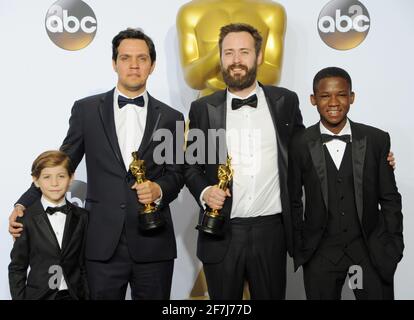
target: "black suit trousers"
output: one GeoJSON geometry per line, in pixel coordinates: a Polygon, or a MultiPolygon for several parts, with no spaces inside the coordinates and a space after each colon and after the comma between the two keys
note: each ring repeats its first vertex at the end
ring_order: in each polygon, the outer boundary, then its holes
{"type": "Polygon", "coordinates": [[[343,286],[349,284],[357,300],[394,300],[393,285],[384,282],[370,260],[368,255],[361,261],[357,263],[346,253],[336,265],[322,254],[316,252],[314,256],[303,266],[303,271],[305,288],[307,299],[312,300],[340,300],[343,286]],[[348,274],[351,281],[344,283],[348,274]]]}
{"type": "Polygon", "coordinates": [[[210,299],[215,300],[221,300],[225,299],[238,300],[242,298],[243,292],[244,282],[248,281],[251,299],[285,299],[286,279],[286,262],[287,252],[284,227],[282,223],[281,214],[250,218],[235,218],[230,220],[231,238],[228,250],[223,260],[219,263],[204,263],[204,269],[206,277],[210,299]]]}
{"type": "Polygon", "coordinates": [[[125,229],[124,228],[114,254],[108,261],[102,261],[86,260],[86,264],[88,279],[90,286],[91,299],[96,300],[125,300],[128,283],[131,288],[131,296],[132,300],[166,300],[170,299],[174,261],[173,259],[164,261],[139,263],[133,261],[130,254],[125,229]]]}

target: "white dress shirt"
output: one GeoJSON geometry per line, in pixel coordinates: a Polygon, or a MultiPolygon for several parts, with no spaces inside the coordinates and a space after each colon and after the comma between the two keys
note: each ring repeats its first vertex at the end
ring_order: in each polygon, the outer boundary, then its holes
{"type": "MultiPolygon", "coordinates": [[[[114,117],[117,136],[120,149],[126,170],[129,171],[129,166],[133,159],[132,153],[138,150],[144,135],[146,124],[149,97],[146,90],[141,95],[128,99],[134,99],[140,96],[143,96],[144,102],[144,106],[140,107],[133,104],[126,104],[123,108],[119,108],[118,101],[118,96],[120,95],[129,98],[124,94],[116,87],[114,91],[114,117]]],[[[163,194],[161,187],[160,190],[160,197],[153,202],[158,205],[160,204],[163,194]]]]}
{"type": "MultiPolygon", "coordinates": [[[[256,88],[244,99],[256,94],[258,98],[257,109],[249,106],[243,106],[237,110],[232,110],[231,105],[232,98],[241,98],[227,91],[226,137],[228,152],[232,159],[231,164],[234,170],[232,194],[232,203],[231,218],[242,217],[240,218],[264,216],[282,212],[278,166],[278,155],[276,133],[263,89],[256,83],[256,88]]],[[[200,199],[204,194],[206,188],[202,193],[200,199]]]]}
{"type": "MultiPolygon", "coordinates": [[[[66,218],[66,214],[58,211],[52,214],[46,214],[49,220],[53,230],[55,234],[60,248],[62,249],[62,242],[64,233],[66,218]]],[[[66,200],[64,198],[61,203],[57,204],[57,205],[52,203],[42,196],[41,198],[41,202],[45,211],[49,207],[58,207],[66,204],[66,200]]],[[[68,289],[66,282],[62,273],[62,280],[60,283],[59,290],[64,290],[68,289]]]]}
{"type": "MultiPolygon", "coordinates": [[[[133,104],[126,104],[123,108],[119,108],[118,103],[118,96],[120,95],[129,98],[115,87],[114,94],[114,117],[117,137],[120,149],[126,169],[128,172],[129,166],[133,159],[132,152],[137,151],[141,143],[145,130],[148,106],[148,96],[145,90],[141,95],[144,99],[144,106],[140,107],[133,104]]],[[[138,96],[131,99],[139,97],[138,96]]]]}
{"type": "MultiPolygon", "coordinates": [[[[337,139],[333,139],[325,144],[333,161],[334,161],[336,168],[339,170],[345,151],[346,147],[346,143],[344,141],[337,139]]],[[[338,135],[351,135],[351,142],[352,140],[352,136],[350,124],[348,120],[348,118],[343,129],[337,134],[335,134],[330,131],[320,122],[320,130],[321,134],[338,135]]]]}

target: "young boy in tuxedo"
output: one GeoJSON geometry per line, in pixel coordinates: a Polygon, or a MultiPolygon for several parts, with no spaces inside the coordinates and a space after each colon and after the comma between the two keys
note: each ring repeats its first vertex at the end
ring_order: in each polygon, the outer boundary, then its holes
{"type": "Polygon", "coordinates": [[[41,198],[28,208],[24,217],[20,218],[24,226],[21,236],[15,240],[11,255],[11,262],[9,266],[9,282],[12,299],[44,300],[66,300],[87,299],[89,294],[84,263],[84,245],[88,218],[87,211],[73,205],[65,199],[65,195],[73,179],[73,170],[71,166],[69,157],[61,151],[46,151],[38,156],[33,164],[31,173],[34,183],[42,192],[41,198]],[[31,268],[27,276],[28,266],[31,268]]]}
{"type": "Polygon", "coordinates": [[[320,122],[297,134],[292,141],[289,153],[289,187],[294,238],[294,254],[295,270],[303,266],[305,290],[308,299],[340,299],[343,285],[348,274],[352,275],[352,286],[356,299],[393,299],[393,277],[404,248],[402,230],[401,196],[398,192],[392,167],[387,163],[387,157],[390,147],[390,137],[387,133],[376,128],[350,121],[346,116],[355,97],[350,76],[345,70],[331,66],[318,72],[313,80],[313,93],[310,98],[312,105],[316,106],[320,116],[320,122]],[[304,204],[302,198],[303,186],[305,194],[304,204]]]}

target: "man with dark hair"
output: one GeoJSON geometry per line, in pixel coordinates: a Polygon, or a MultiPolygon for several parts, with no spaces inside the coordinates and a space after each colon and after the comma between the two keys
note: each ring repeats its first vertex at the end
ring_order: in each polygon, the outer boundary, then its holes
{"type": "Polygon", "coordinates": [[[119,52],[119,46],[122,41],[122,40],[129,39],[136,39],[145,41],[146,44],[148,48],[150,60],[151,59],[152,64],[156,61],[156,52],[154,44],[151,38],[149,37],[139,29],[137,29],[129,28],[123,31],[122,31],[112,39],[112,60],[115,61],[117,60],[119,52]]]}
{"type": "MultiPolygon", "coordinates": [[[[176,164],[176,152],[179,148],[171,147],[174,152],[173,163],[155,163],[153,152],[160,142],[151,140],[157,129],[165,129],[177,135],[175,122],[184,120],[182,114],[152,97],[146,90],[147,79],[155,67],[156,53],[152,40],[140,30],[128,29],[119,33],[113,40],[112,66],[118,77],[117,86],[109,92],[85,98],[75,102],[69,122],[69,129],[61,147],[69,156],[75,169],[85,154],[87,170],[87,186],[86,207],[90,212],[86,244],[86,263],[88,278],[92,299],[124,299],[128,283],[131,287],[132,299],[169,299],[170,294],[174,261],[176,257],[176,245],[169,205],[177,196],[183,185],[182,166],[176,164]],[[138,212],[142,210],[143,205],[155,202],[165,222],[164,226],[151,232],[142,231],[139,227],[138,212]],[[145,161],[147,181],[138,185],[129,168],[134,150],[138,152],[139,158],[145,161]]],[[[41,196],[33,185],[19,200],[10,218],[10,232],[15,236],[19,236],[23,226],[15,222],[17,216],[23,215],[23,211],[41,196]]]]}
{"type": "Polygon", "coordinates": [[[355,97],[350,76],[345,70],[335,67],[329,67],[317,72],[313,82],[313,93],[310,98],[312,105],[317,106],[321,121],[293,137],[289,152],[289,170],[288,181],[293,225],[295,270],[303,266],[305,290],[308,299],[340,299],[343,285],[348,274],[354,277],[352,288],[357,299],[393,299],[393,278],[398,263],[401,259],[404,247],[401,205],[401,196],[398,192],[393,171],[387,159],[390,147],[390,139],[389,134],[376,128],[351,121],[346,117],[355,97]],[[302,199],[304,187],[305,206],[302,199]]]}
{"type": "Polygon", "coordinates": [[[223,42],[224,38],[230,33],[235,32],[246,32],[250,34],[254,41],[254,49],[257,56],[259,55],[261,50],[262,50],[262,45],[263,39],[261,35],[258,31],[258,30],[251,26],[251,25],[243,23],[236,23],[232,24],[229,24],[224,26],[220,29],[219,40],[219,51],[220,57],[222,56],[223,42]]]}
{"type": "Polygon", "coordinates": [[[260,42],[263,42],[263,48],[256,38],[255,46],[258,50],[263,49],[263,62],[259,67],[257,78],[263,84],[273,84],[279,81],[281,74],[282,59],[286,26],[286,12],[284,7],[275,1],[261,0],[194,0],[183,4],[178,11],[176,21],[179,50],[185,80],[189,86],[196,90],[200,90],[200,96],[206,96],[226,87],[226,83],[223,81],[220,66],[220,53],[218,38],[220,28],[232,22],[238,22],[234,25],[244,28],[241,23],[247,23],[256,28],[263,38],[260,42]]]}
{"type": "Polygon", "coordinates": [[[291,232],[287,186],[287,150],[290,138],[298,130],[303,128],[302,118],[296,93],[283,88],[263,85],[256,80],[257,68],[262,62],[261,37],[256,29],[246,24],[230,24],[221,28],[219,40],[221,63],[221,71],[228,88],[192,102],[189,117],[189,129],[186,159],[190,159],[193,151],[191,138],[193,129],[203,130],[207,141],[207,148],[197,155],[198,162],[186,164],[185,176],[186,184],[200,206],[200,220],[206,207],[220,210],[225,222],[224,235],[219,237],[199,231],[197,254],[203,263],[210,299],[242,299],[244,281],[248,282],[252,299],[285,299],[287,249],[291,249],[291,232]],[[231,157],[231,164],[234,169],[234,176],[229,188],[224,191],[218,188],[218,166],[226,161],[219,156],[223,151],[231,157]],[[216,143],[216,138],[212,138],[211,130],[219,131],[225,129],[225,139],[219,139],[217,155],[215,149],[209,147],[216,143]],[[207,163],[207,159],[216,159],[215,163],[207,163]]]}

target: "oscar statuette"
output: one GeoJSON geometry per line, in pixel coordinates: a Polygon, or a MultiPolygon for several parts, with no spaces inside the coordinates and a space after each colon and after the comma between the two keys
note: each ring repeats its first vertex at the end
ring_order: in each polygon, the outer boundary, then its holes
{"type": "MultiPolygon", "coordinates": [[[[152,230],[161,227],[165,224],[165,221],[159,210],[158,211],[155,203],[148,203],[150,204],[145,204],[142,211],[138,212],[139,228],[144,231],[152,230]]],[[[144,183],[147,180],[145,176],[145,170],[144,160],[139,160],[137,151],[132,153],[133,159],[128,169],[130,169],[138,184],[144,183]]]]}
{"type": "MultiPolygon", "coordinates": [[[[221,215],[220,211],[216,209],[207,208],[204,212],[200,224],[197,225],[196,229],[212,235],[221,236],[224,234],[224,222],[225,220],[223,215],[221,215]]],[[[231,157],[227,157],[226,164],[219,165],[218,170],[218,176],[219,182],[216,186],[224,191],[227,189],[230,182],[233,176],[233,170],[231,166],[231,157]]]]}

